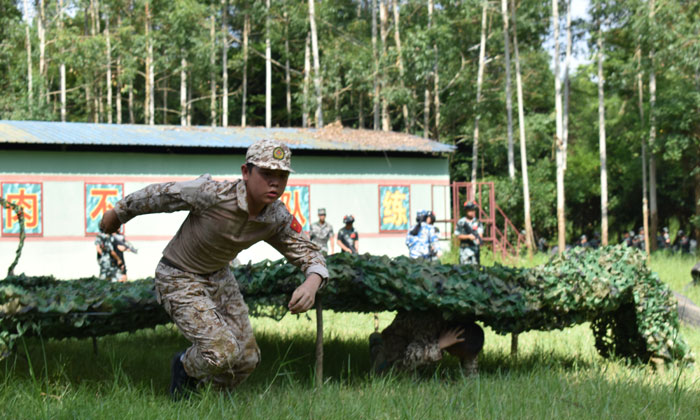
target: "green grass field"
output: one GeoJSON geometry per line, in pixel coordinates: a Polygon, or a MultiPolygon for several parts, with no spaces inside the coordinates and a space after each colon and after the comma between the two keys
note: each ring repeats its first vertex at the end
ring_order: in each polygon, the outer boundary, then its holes
{"type": "MultiPolygon", "coordinates": [[[[208,390],[186,402],[174,403],[168,398],[169,363],[173,354],[189,345],[172,325],[98,339],[99,352],[95,356],[91,340],[43,341],[39,339],[20,341],[16,353],[0,363],[0,419],[88,419],[93,418],[214,419],[225,418],[260,419],[293,418],[315,419],[360,418],[377,419],[458,418],[471,419],[546,418],[695,419],[700,417],[700,368],[685,366],[671,366],[660,373],[647,366],[631,366],[620,360],[604,360],[597,355],[587,324],[556,332],[532,332],[520,335],[520,351],[517,359],[510,358],[510,338],[487,331],[485,348],[480,358],[480,376],[473,378],[463,377],[455,359],[448,357],[434,370],[421,376],[402,375],[370,379],[367,337],[373,330],[372,315],[327,312],[325,316],[325,384],[319,389],[315,389],[313,379],[315,324],[314,314],[295,316],[289,315],[279,322],[269,319],[252,319],[262,356],[261,365],[241,387],[231,392],[208,390]]],[[[700,303],[700,287],[688,287],[693,258],[660,257],[652,259],[651,266],[673,288],[700,303]]],[[[700,352],[700,332],[683,326],[683,333],[696,354],[700,352]]],[[[381,329],[391,321],[393,314],[379,314],[381,329]]],[[[542,263],[545,257],[536,257],[535,263],[542,263]]]]}

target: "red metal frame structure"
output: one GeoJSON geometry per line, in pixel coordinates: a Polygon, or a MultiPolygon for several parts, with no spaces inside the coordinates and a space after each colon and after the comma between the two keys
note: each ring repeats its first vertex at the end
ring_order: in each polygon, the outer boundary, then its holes
{"type": "MultiPolygon", "coordinates": [[[[476,201],[478,208],[478,217],[484,226],[484,233],[482,239],[485,243],[490,243],[494,254],[501,254],[502,258],[513,257],[519,257],[520,249],[525,243],[525,238],[506,215],[496,202],[494,182],[455,182],[451,184],[452,194],[452,218],[439,220],[436,222],[451,223],[453,228],[461,216],[460,212],[464,201],[468,199],[476,201]]],[[[431,200],[433,195],[431,189],[431,200]]]]}

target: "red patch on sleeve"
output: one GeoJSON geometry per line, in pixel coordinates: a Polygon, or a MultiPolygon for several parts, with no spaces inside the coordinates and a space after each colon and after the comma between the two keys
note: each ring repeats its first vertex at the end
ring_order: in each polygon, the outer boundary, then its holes
{"type": "Polygon", "coordinates": [[[290,225],[290,228],[296,232],[299,233],[302,231],[302,226],[297,220],[294,216],[293,219],[290,225]]]}

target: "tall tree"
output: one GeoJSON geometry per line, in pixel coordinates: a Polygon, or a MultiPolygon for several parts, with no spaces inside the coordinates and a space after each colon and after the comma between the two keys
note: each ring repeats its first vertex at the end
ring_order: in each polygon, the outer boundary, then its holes
{"type": "Polygon", "coordinates": [[[229,48],[228,9],[228,0],[222,0],[222,22],[221,24],[222,42],[222,106],[221,123],[223,127],[228,127],[228,103],[229,99],[228,90],[228,52],[229,48]]]}
{"type": "Polygon", "coordinates": [[[265,33],[265,128],[271,128],[272,104],[272,81],[271,58],[270,24],[270,0],[266,0],[266,10],[265,33]]]}
{"type": "Polygon", "coordinates": [[[112,50],[110,28],[110,14],[107,8],[106,10],[105,17],[105,30],[104,32],[106,44],[106,59],[105,63],[106,67],[106,80],[105,78],[107,93],[107,121],[110,125],[113,122],[112,105],[113,107],[112,98],[112,50]]]}
{"type": "Polygon", "coordinates": [[[322,99],[323,101],[322,90],[322,82],[320,68],[320,64],[317,32],[316,27],[315,8],[314,4],[315,0],[309,0],[309,16],[311,35],[311,41],[313,61],[314,71],[314,84],[316,96],[316,127],[321,129],[324,125],[323,120],[322,99]]]}
{"type": "Polygon", "coordinates": [[[372,21],[371,24],[371,33],[372,51],[374,67],[373,76],[373,130],[379,130],[380,126],[380,97],[379,74],[379,57],[377,45],[377,0],[371,0],[371,9],[372,7],[371,16],[372,21]]]}
{"type": "Polygon", "coordinates": [[[520,144],[521,166],[521,170],[523,193],[523,201],[524,219],[526,230],[526,241],[529,255],[532,255],[535,246],[531,218],[531,210],[530,197],[526,142],[524,107],[522,81],[517,33],[516,10],[514,0],[510,0],[511,6],[513,33],[513,42],[516,78],[516,85],[518,108],[519,136],[520,144]]]}
{"type": "MultiPolygon", "coordinates": [[[[424,104],[424,123],[423,138],[430,138],[430,107],[431,101],[430,97],[431,93],[429,83],[431,75],[429,71],[425,79],[424,104]]],[[[428,0],[428,18],[427,29],[429,34],[432,28],[432,24],[434,8],[434,4],[433,0],[428,0]]]]}
{"type": "Polygon", "coordinates": [[[560,255],[564,252],[566,245],[565,193],[564,180],[566,161],[566,145],[563,141],[563,134],[561,82],[559,68],[560,53],[559,38],[559,25],[558,0],[552,0],[552,15],[554,38],[554,67],[556,127],[555,141],[556,153],[557,204],[558,242],[558,250],[560,255]]]}
{"type": "Polygon", "coordinates": [[[291,127],[292,109],[291,83],[290,68],[289,28],[289,16],[286,7],[287,5],[285,4],[285,9],[283,14],[285,27],[285,43],[284,41],[285,49],[285,76],[286,98],[287,124],[288,127],[291,127]]]}
{"type": "MultiPolygon", "coordinates": [[[[394,20],[394,38],[395,42],[397,59],[396,64],[399,71],[399,79],[400,87],[403,91],[405,88],[405,83],[404,79],[405,75],[405,70],[403,62],[403,55],[400,34],[400,19],[399,0],[392,0],[392,5],[394,20]]],[[[407,103],[402,103],[402,110],[404,121],[404,130],[407,134],[410,128],[409,119],[409,111],[407,103]]],[[[360,92],[360,106],[360,123],[361,129],[364,124],[364,120],[361,108],[362,108],[362,97],[360,92]]]]}
{"type": "Polygon", "coordinates": [[[155,99],[154,50],[153,46],[154,42],[151,32],[151,17],[150,0],[146,0],[145,5],[145,33],[147,46],[146,69],[146,100],[145,113],[147,117],[147,121],[149,125],[155,125],[155,99]]]}
{"type": "Polygon", "coordinates": [[[304,66],[303,91],[303,98],[302,127],[307,129],[310,125],[309,120],[309,93],[310,81],[311,65],[310,50],[311,36],[308,32],[305,43],[304,66]]]}
{"type": "Polygon", "coordinates": [[[243,41],[243,64],[242,87],[242,97],[241,120],[241,126],[245,128],[247,125],[247,101],[248,79],[248,51],[249,45],[250,23],[250,17],[249,13],[245,13],[244,18],[243,41]]]}
{"type": "Polygon", "coordinates": [[[46,93],[47,92],[46,85],[47,71],[46,48],[46,25],[45,4],[45,0],[36,0],[36,4],[39,14],[37,21],[37,32],[39,40],[39,73],[40,77],[39,82],[39,100],[42,104],[47,102],[46,93]]]}
{"type": "Polygon", "coordinates": [[[217,101],[216,68],[216,20],[213,8],[212,6],[212,12],[210,18],[210,39],[211,43],[210,52],[210,123],[213,128],[217,125],[217,101]]]}
{"type": "Polygon", "coordinates": [[[387,49],[388,27],[388,15],[387,11],[386,0],[379,0],[380,16],[380,28],[381,50],[381,57],[380,61],[381,73],[380,83],[382,92],[381,99],[381,109],[382,131],[390,131],[390,120],[388,98],[387,96],[388,92],[387,85],[388,81],[386,61],[387,61],[387,49]]]}
{"type": "Polygon", "coordinates": [[[508,173],[511,180],[515,180],[514,146],[513,141],[513,129],[512,106],[510,57],[509,24],[508,25],[509,19],[507,5],[507,0],[501,0],[501,9],[503,21],[505,70],[506,75],[505,84],[506,107],[507,115],[508,169],[508,173]]]}
{"type": "Polygon", "coordinates": [[[433,137],[437,140],[439,139],[440,119],[441,119],[440,108],[441,104],[440,99],[440,85],[439,62],[439,53],[437,41],[437,37],[435,37],[433,41],[433,45],[434,61],[432,73],[433,77],[434,89],[433,97],[434,105],[434,126],[435,128],[433,137]]]}
{"type": "MultiPolygon", "coordinates": [[[[63,47],[61,43],[59,71],[60,97],[60,111],[61,121],[65,122],[67,117],[66,90],[66,68],[63,47]]],[[[58,14],[59,36],[60,37],[64,36],[63,31],[64,23],[63,19],[64,5],[63,0],[59,0],[58,5],[58,14]]]]}
{"type": "Polygon", "coordinates": [[[32,54],[32,47],[30,33],[30,24],[29,13],[28,0],[23,0],[24,14],[26,22],[25,27],[25,46],[26,50],[27,70],[27,83],[28,101],[31,108],[33,101],[33,77],[32,54]]]}
{"type": "MultiPolygon", "coordinates": [[[[569,75],[572,53],[571,10],[571,0],[567,0],[566,33],[566,53],[564,65],[564,82],[562,126],[562,143],[568,146],[569,108],[569,104],[570,80],[569,75]]],[[[566,170],[566,156],[564,156],[564,170],[566,170]]]]}
{"type": "MultiPolygon", "coordinates": [[[[656,83],[655,60],[655,50],[653,44],[649,52],[649,92],[650,98],[649,107],[649,145],[650,149],[649,168],[649,193],[650,215],[650,230],[648,233],[650,245],[650,251],[656,250],[656,238],[658,227],[657,185],[656,172],[656,155],[655,151],[656,131],[656,83]]],[[[655,0],[649,0],[649,19],[652,25],[655,25],[655,0]]]]}
{"type": "Polygon", "coordinates": [[[475,113],[474,130],[472,152],[472,161],[471,182],[477,182],[477,176],[479,141],[479,122],[481,114],[481,110],[482,90],[485,67],[486,35],[487,27],[487,16],[488,0],[482,0],[481,35],[480,41],[478,70],[477,75],[477,86],[475,106],[475,113]]]}
{"type": "MultiPolygon", "coordinates": [[[[645,252],[648,258],[650,254],[650,246],[648,238],[649,224],[647,169],[647,146],[644,134],[641,140],[641,153],[642,175],[642,204],[643,226],[645,234],[645,252]]],[[[638,99],[638,108],[640,119],[640,126],[643,130],[645,120],[644,115],[643,84],[643,77],[641,59],[642,53],[641,48],[638,44],[636,53],[637,59],[637,75],[636,75],[638,99]]]]}
{"type": "Polygon", "coordinates": [[[599,127],[599,145],[600,161],[601,219],[601,228],[602,246],[608,246],[608,195],[607,172],[607,162],[605,120],[604,91],[603,57],[604,53],[603,46],[602,16],[601,15],[600,4],[598,4],[598,32],[597,36],[598,60],[598,105],[599,127]]]}

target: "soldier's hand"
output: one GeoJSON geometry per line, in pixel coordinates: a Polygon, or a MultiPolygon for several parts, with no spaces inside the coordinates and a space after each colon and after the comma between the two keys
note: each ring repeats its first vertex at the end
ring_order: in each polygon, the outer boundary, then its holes
{"type": "Polygon", "coordinates": [[[315,295],[322,281],[321,277],[317,274],[314,273],[309,276],[305,282],[296,289],[293,293],[288,306],[292,314],[296,314],[305,312],[313,306],[315,302],[315,295]]]}
{"type": "Polygon", "coordinates": [[[115,211],[113,209],[104,213],[101,221],[99,226],[101,231],[105,233],[113,233],[119,230],[121,223],[115,211]]]}
{"type": "Polygon", "coordinates": [[[465,341],[465,338],[463,337],[464,329],[460,327],[456,327],[451,329],[444,331],[440,336],[438,340],[438,345],[440,349],[444,349],[458,343],[465,341]]]}

